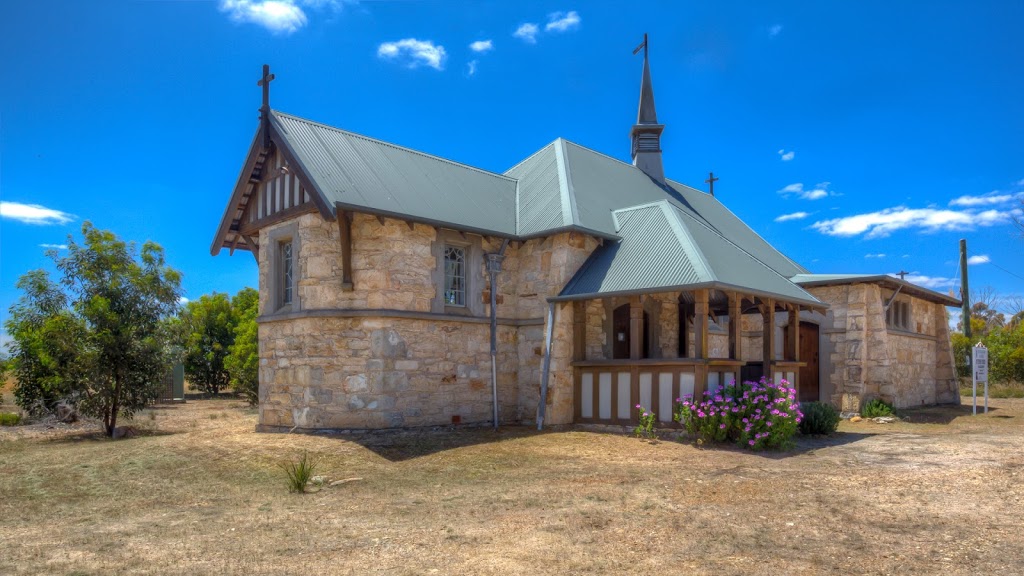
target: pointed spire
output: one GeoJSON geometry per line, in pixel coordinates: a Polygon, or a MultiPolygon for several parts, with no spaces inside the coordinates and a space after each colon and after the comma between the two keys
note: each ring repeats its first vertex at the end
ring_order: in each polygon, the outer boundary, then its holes
{"type": "Polygon", "coordinates": [[[647,52],[647,38],[645,33],[644,48],[644,62],[637,124],[657,124],[653,87],[651,77],[647,52]]]}
{"type": "Polygon", "coordinates": [[[665,125],[658,124],[656,113],[653,88],[648,59],[648,39],[645,33],[643,43],[634,50],[634,55],[642,48],[644,52],[644,60],[637,122],[633,127],[631,131],[633,165],[637,167],[654,179],[660,182],[664,182],[664,174],[660,144],[660,137],[665,125]]]}

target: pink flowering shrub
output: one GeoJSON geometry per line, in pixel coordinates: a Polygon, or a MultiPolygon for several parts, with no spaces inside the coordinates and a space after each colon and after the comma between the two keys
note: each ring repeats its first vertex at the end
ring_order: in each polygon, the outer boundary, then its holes
{"type": "Polygon", "coordinates": [[[644,408],[639,403],[635,407],[639,410],[640,414],[639,419],[639,424],[634,430],[635,437],[650,438],[655,438],[656,436],[654,429],[656,421],[654,413],[644,408]]]}
{"type": "Polygon", "coordinates": [[[676,400],[675,419],[681,423],[687,431],[701,442],[715,442],[732,441],[745,448],[753,450],[783,448],[789,446],[803,416],[796,398],[796,391],[784,380],[776,384],[762,377],[760,382],[734,383],[714,393],[705,392],[703,401],[698,402],[688,396],[676,400]]]}

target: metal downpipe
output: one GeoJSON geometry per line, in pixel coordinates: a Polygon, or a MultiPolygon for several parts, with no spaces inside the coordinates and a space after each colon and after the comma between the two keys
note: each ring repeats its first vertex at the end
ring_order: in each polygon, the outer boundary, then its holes
{"type": "Polygon", "coordinates": [[[491,366],[492,399],[493,409],[493,428],[497,430],[499,423],[499,404],[497,386],[497,371],[496,367],[497,347],[497,275],[501,270],[501,266],[509,240],[505,239],[497,253],[487,254],[487,269],[490,280],[490,344],[491,366]]]}
{"type": "Polygon", "coordinates": [[[546,411],[546,407],[551,359],[551,351],[553,336],[553,324],[556,302],[549,302],[549,305],[546,324],[545,345],[545,353],[543,365],[540,401],[537,413],[537,427],[538,431],[542,430],[544,420],[546,411]]]}

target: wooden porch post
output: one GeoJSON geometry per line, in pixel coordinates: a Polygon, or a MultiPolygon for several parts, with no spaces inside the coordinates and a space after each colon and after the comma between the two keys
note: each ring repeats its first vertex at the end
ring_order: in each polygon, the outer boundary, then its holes
{"type": "Polygon", "coordinates": [[[771,364],[774,359],[775,343],[775,300],[768,298],[763,301],[764,309],[762,310],[763,322],[763,367],[765,377],[770,380],[774,377],[771,364]]]}
{"type": "Polygon", "coordinates": [[[708,343],[708,324],[709,302],[709,293],[707,289],[702,289],[694,291],[695,302],[694,325],[694,338],[695,342],[694,353],[695,358],[703,359],[707,357],[708,343]]]}
{"type": "Polygon", "coordinates": [[[586,302],[582,301],[573,301],[573,361],[581,361],[586,359],[586,302]]]}
{"type": "Polygon", "coordinates": [[[631,296],[629,301],[630,323],[630,359],[641,359],[643,356],[643,339],[644,334],[643,319],[643,311],[640,296],[631,296]]]}
{"type": "Polygon", "coordinates": [[[799,321],[798,308],[793,305],[789,305],[788,321],[787,332],[788,330],[787,348],[785,356],[786,360],[799,361],[799,321]]]}
{"type": "MultiPolygon", "coordinates": [[[[789,332],[790,351],[788,355],[790,360],[795,361],[800,361],[800,338],[799,305],[791,305],[789,312],[789,324],[788,328],[789,332]]],[[[793,381],[790,382],[790,386],[797,390],[797,397],[799,400],[799,378],[800,370],[798,366],[794,371],[793,381]]]]}
{"type": "Polygon", "coordinates": [[[741,296],[733,291],[728,294],[729,302],[728,306],[729,326],[729,358],[736,360],[743,360],[742,343],[742,325],[741,296]]]}

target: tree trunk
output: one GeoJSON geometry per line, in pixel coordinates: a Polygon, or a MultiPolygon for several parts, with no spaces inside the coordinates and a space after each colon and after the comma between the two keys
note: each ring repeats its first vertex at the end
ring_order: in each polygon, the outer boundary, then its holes
{"type": "Polygon", "coordinates": [[[115,378],[115,383],[114,396],[110,405],[109,422],[107,426],[107,433],[108,437],[113,437],[114,431],[116,427],[117,416],[119,411],[119,405],[120,395],[122,387],[121,383],[122,379],[119,373],[115,378]]]}

